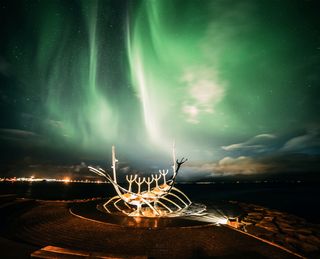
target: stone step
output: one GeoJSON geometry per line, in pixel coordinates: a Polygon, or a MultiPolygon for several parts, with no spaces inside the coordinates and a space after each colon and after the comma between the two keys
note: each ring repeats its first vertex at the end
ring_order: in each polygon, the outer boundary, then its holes
{"type": "Polygon", "coordinates": [[[17,199],[13,198],[15,199],[11,199],[4,201],[2,200],[0,204],[0,210],[5,209],[7,210],[9,206],[10,207],[14,206],[25,203],[29,203],[31,201],[22,199],[17,199]]]}
{"type": "Polygon", "coordinates": [[[0,205],[6,202],[10,201],[15,200],[18,195],[14,194],[3,194],[5,195],[0,195],[0,205]]]}
{"type": "Polygon", "coordinates": [[[145,259],[148,257],[146,256],[135,256],[117,255],[101,253],[97,252],[93,252],[77,250],[69,249],[53,246],[46,246],[36,251],[31,254],[31,258],[57,258],[66,259],[87,258],[93,258],[114,259],[145,259]]]}

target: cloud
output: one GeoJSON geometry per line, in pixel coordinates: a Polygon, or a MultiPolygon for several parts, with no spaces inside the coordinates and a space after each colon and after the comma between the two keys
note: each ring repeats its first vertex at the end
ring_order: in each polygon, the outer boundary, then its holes
{"type": "Polygon", "coordinates": [[[232,144],[228,146],[222,146],[222,149],[227,151],[244,150],[249,150],[260,149],[264,147],[263,145],[249,145],[245,142],[241,143],[235,144],[232,144]]]}
{"type": "Polygon", "coordinates": [[[39,135],[34,132],[22,130],[16,129],[0,129],[0,138],[5,139],[13,139],[17,140],[21,139],[34,138],[40,137],[40,135],[39,135]]]}
{"type": "Polygon", "coordinates": [[[87,166],[85,162],[80,162],[82,163],[72,166],[72,167],[75,173],[76,171],[77,173],[81,171],[81,169],[86,168],[87,168],[87,166]]]}
{"type": "Polygon", "coordinates": [[[319,132],[316,128],[315,130],[311,130],[309,131],[304,135],[294,137],[287,141],[280,150],[285,152],[304,151],[311,148],[320,148],[320,136],[319,132]]]}
{"type": "Polygon", "coordinates": [[[319,178],[319,163],[320,159],[319,155],[314,154],[312,155],[304,153],[290,153],[280,152],[278,153],[274,153],[269,156],[261,158],[260,161],[266,164],[272,164],[270,171],[279,173],[302,173],[305,178],[309,172],[317,172],[319,178]]]}
{"type": "Polygon", "coordinates": [[[198,118],[197,118],[199,114],[199,109],[194,105],[189,105],[185,104],[182,109],[183,113],[185,113],[187,116],[187,120],[189,123],[198,124],[199,122],[198,118]]]}
{"type": "Polygon", "coordinates": [[[42,135],[35,132],[31,131],[16,129],[6,129],[0,128],[0,140],[3,148],[6,147],[10,146],[14,146],[18,149],[16,153],[19,153],[21,147],[26,148],[26,147],[30,148],[38,147],[42,146],[46,144],[48,140],[42,135]]]}
{"type": "MultiPolygon", "coordinates": [[[[242,36],[248,34],[255,28],[255,24],[253,18],[256,11],[256,5],[246,1],[232,1],[231,6],[229,1],[221,0],[211,1],[209,6],[211,15],[211,20],[207,27],[205,35],[201,44],[207,59],[214,60],[212,61],[220,60],[221,57],[226,58],[225,55],[230,55],[238,50],[242,50],[246,43],[242,36]]],[[[236,63],[237,59],[232,58],[232,64],[236,63]]]]}
{"type": "Polygon", "coordinates": [[[273,134],[259,134],[243,142],[220,147],[226,151],[231,153],[216,162],[202,163],[195,163],[187,165],[187,170],[200,177],[250,175],[260,175],[265,173],[272,174],[284,174],[282,173],[295,174],[300,173],[302,174],[319,172],[319,168],[320,132],[318,128],[308,130],[306,134],[297,135],[285,141],[283,136],[279,137],[273,134]]]}
{"type": "Polygon", "coordinates": [[[126,166],[122,168],[120,168],[120,170],[123,174],[124,173],[128,174],[129,173],[131,168],[129,167],[131,166],[126,166]]]}
{"type": "Polygon", "coordinates": [[[261,152],[265,151],[269,149],[270,140],[276,139],[277,138],[275,135],[271,134],[260,134],[244,142],[240,143],[233,144],[226,146],[222,146],[221,148],[226,151],[248,151],[261,152]]]}
{"type": "Polygon", "coordinates": [[[187,85],[187,93],[186,98],[182,106],[182,111],[185,115],[187,121],[194,124],[199,123],[199,116],[203,114],[213,113],[215,107],[219,101],[223,98],[224,94],[224,84],[220,81],[218,79],[216,71],[213,67],[199,67],[201,66],[187,69],[182,76],[181,81],[187,85]]]}
{"type": "Polygon", "coordinates": [[[261,162],[250,157],[242,156],[236,158],[226,157],[220,160],[217,164],[214,169],[214,173],[220,173],[224,175],[244,174],[246,175],[259,173],[263,173],[269,170],[270,166],[261,162]]]}
{"type": "Polygon", "coordinates": [[[245,156],[240,156],[235,158],[229,157],[223,157],[220,161],[213,163],[193,164],[186,166],[189,168],[186,170],[199,174],[205,174],[209,175],[218,176],[225,175],[223,176],[233,175],[237,175],[241,174],[245,175],[249,175],[268,172],[273,169],[274,165],[269,161],[265,161],[251,157],[245,156]]]}
{"type": "Polygon", "coordinates": [[[274,139],[277,137],[275,135],[271,134],[260,134],[254,137],[256,139],[274,139]]]}

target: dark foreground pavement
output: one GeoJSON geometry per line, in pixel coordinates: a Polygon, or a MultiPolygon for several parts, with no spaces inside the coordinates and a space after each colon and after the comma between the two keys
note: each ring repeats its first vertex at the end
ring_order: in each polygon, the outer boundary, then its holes
{"type": "Polygon", "coordinates": [[[18,212],[2,213],[1,236],[6,238],[0,240],[0,259],[12,251],[17,255],[21,249],[21,256],[15,258],[25,258],[32,248],[38,249],[50,245],[70,249],[75,249],[117,255],[140,255],[152,258],[267,258],[300,258],[291,253],[242,233],[226,227],[208,225],[189,228],[174,227],[155,229],[127,227],[123,227],[106,223],[99,223],[77,217],[69,213],[70,203],[58,202],[35,202],[18,212]],[[9,249],[6,239],[11,240],[9,249]]]}

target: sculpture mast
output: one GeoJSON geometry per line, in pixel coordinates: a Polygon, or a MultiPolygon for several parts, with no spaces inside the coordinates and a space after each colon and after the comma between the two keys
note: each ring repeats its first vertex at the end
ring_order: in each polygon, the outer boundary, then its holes
{"type": "Polygon", "coordinates": [[[115,183],[117,183],[116,168],[116,163],[119,161],[116,159],[115,152],[115,147],[113,144],[112,149],[112,165],[111,167],[113,171],[113,179],[115,183]]]}
{"type": "Polygon", "coordinates": [[[173,169],[173,173],[175,176],[176,172],[176,161],[175,146],[175,140],[173,143],[173,148],[172,152],[173,158],[173,167],[172,165],[173,169]]]}

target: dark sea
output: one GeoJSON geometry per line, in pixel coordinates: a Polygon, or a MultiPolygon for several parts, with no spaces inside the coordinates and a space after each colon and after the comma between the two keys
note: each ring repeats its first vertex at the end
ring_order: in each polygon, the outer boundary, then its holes
{"type": "MultiPolygon", "coordinates": [[[[320,187],[318,182],[306,182],[266,183],[262,182],[260,183],[226,183],[204,184],[178,184],[177,187],[182,190],[189,196],[192,201],[207,204],[212,204],[223,201],[238,201],[260,205],[270,208],[290,213],[301,217],[313,223],[320,223],[320,205],[319,201],[320,197],[320,187]]],[[[116,195],[111,185],[103,183],[98,184],[88,183],[38,182],[0,182],[0,195],[7,194],[16,194],[20,197],[47,200],[66,200],[96,198],[99,197],[106,198],[116,195]]]]}

